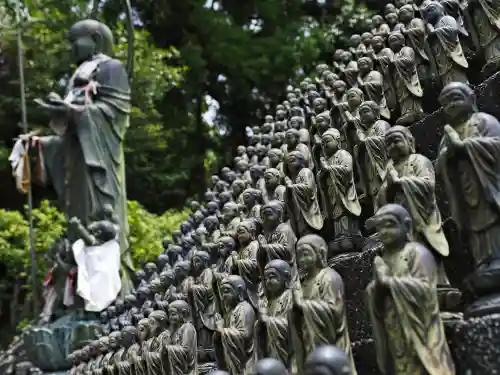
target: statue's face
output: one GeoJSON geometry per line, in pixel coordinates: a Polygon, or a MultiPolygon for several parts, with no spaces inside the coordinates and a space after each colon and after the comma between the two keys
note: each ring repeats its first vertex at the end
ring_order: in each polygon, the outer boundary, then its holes
{"type": "Polygon", "coordinates": [[[397,161],[404,157],[408,156],[411,152],[410,145],[405,136],[401,133],[395,133],[390,134],[385,140],[386,145],[387,153],[392,160],[397,161]]]}
{"type": "Polygon", "coordinates": [[[398,20],[398,15],[395,13],[388,13],[385,18],[387,23],[392,26],[396,24],[397,24],[398,20]]]}
{"type": "Polygon", "coordinates": [[[285,282],[278,271],[276,269],[272,268],[267,268],[264,272],[264,281],[266,290],[270,293],[274,294],[279,292],[283,290],[285,285],[285,282]]]}
{"type": "Polygon", "coordinates": [[[328,129],[329,125],[329,124],[325,116],[320,116],[316,117],[316,125],[318,129],[319,132],[321,133],[328,129]]]}
{"type": "Polygon", "coordinates": [[[221,298],[226,305],[230,305],[234,303],[238,298],[238,294],[236,288],[235,288],[229,283],[223,283],[220,288],[221,298]]]}
{"type": "Polygon", "coordinates": [[[424,17],[429,23],[434,24],[443,16],[443,9],[436,4],[432,4],[432,5],[426,7],[424,13],[424,17]]]}
{"type": "Polygon", "coordinates": [[[255,153],[255,148],[251,146],[247,147],[247,153],[249,157],[250,155],[250,157],[254,155],[255,153]]]}
{"type": "Polygon", "coordinates": [[[375,115],[372,109],[366,106],[359,108],[359,113],[360,119],[363,124],[372,124],[376,119],[375,115]]]}
{"type": "Polygon", "coordinates": [[[250,242],[252,240],[252,236],[249,229],[244,225],[239,225],[237,228],[236,232],[237,238],[238,240],[241,244],[250,242]]]}
{"type": "MultiPolygon", "coordinates": [[[[272,152],[268,154],[270,163],[274,166],[281,162],[280,154],[279,156],[278,153],[274,152],[272,152]]],[[[265,175],[264,176],[265,178],[265,175]]]]}
{"type": "Polygon", "coordinates": [[[350,43],[351,47],[355,47],[359,45],[361,43],[361,39],[360,35],[355,34],[353,35],[352,35],[350,39],[350,43]]]}
{"type": "Polygon", "coordinates": [[[281,146],[283,144],[284,140],[284,134],[281,132],[277,133],[275,133],[273,137],[273,144],[277,146],[281,146]]]}
{"type": "Polygon", "coordinates": [[[413,12],[408,9],[405,8],[400,10],[398,14],[399,18],[402,22],[407,22],[413,19],[413,12]]]}
{"type": "Polygon", "coordinates": [[[122,311],[123,310],[125,306],[124,305],[124,301],[122,300],[116,300],[115,303],[115,305],[118,311],[122,311]]]}
{"type": "Polygon", "coordinates": [[[296,247],[297,255],[297,263],[299,270],[308,270],[312,269],[316,267],[317,261],[317,255],[312,245],[305,243],[301,243],[296,247]]]}
{"type": "Polygon", "coordinates": [[[252,205],[253,203],[253,197],[251,193],[252,192],[245,191],[242,196],[243,203],[246,205],[252,205]]]}
{"type": "Polygon", "coordinates": [[[372,44],[371,43],[372,38],[372,34],[370,33],[364,33],[362,36],[362,40],[363,44],[368,45],[372,44]]]}
{"type": "Polygon", "coordinates": [[[405,39],[401,38],[392,37],[388,42],[390,48],[394,51],[399,51],[404,45],[404,40],[405,39]]]}
{"type": "Polygon", "coordinates": [[[473,100],[458,90],[451,90],[447,94],[440,97],[440,102],[447,117],[451,118],[455,118],[463,116],[465,114],[472,113],[474,110],[473,100]]]}
{"type": "Polygon", "coordinates": [[[370,67],[369,62],[367,59],[362,59],[358,60],[358,67],[359,71],[365,73],[369,71],[370,71],[370,67]]]}
{"type": "Polygon", "coordinates": [[[281,218],[279,212],[271,207],[266,207],[262,210],[261,215],[262,219],[264,223],[264,225],[273,225],[280,222],[281,218]]]}
{"type": "Polygon", "coordinates": [[[246,150],[244,146],[238,146],[237,149],[237,155],[242,156],[244,155],[246,150]]]}
{"type": "Polygon", "coordinates": [[[385,214],[387,215],[382,215],[377,218],[375,225],[376,230],[378,233],[379,238],[383,245],[389,246],[395,243],[400,243],[406,238],[407,234],[407,230],[403,224],[399,222],[399,221],[395,216],[390,214],[385,214]]]}
{"type": "Polygon", "coordinates": [[[226,206],[224,206],[222,212],[223,218],[227,221],[231,220],[234,216],[235,218],[235,213],[236,209],[232,207],[226,206]]]}
{"type": "Polygon", "coordinates": [[[326,107],[326,101],[322,98],[318,98],[314,99],[313,105],[316,111],[323,111],[326,107]]]}
{"type": "Polygon", "coordinates": [[[211,182],[213,186],[221,179],[217,176],[212,176],[211,178],[211,182]]]}
{"type": "Polygon", "coordinates": [[[196,255],[194,255],[191,260],[191,264],[192,268],[195,272],[203,270],[205,268],[203,260],[198,256],[196,255]]]}
{"type": "Polygon", "coordinates": [[[183,280],[187,275],[187,270],[184,265],[182,265],[178,263],[178,264],[175,265],[174,270],[174,274],[176,279],[179,280],[183,280]]]}
{"type": "Polygon", "coordinates": [[[372,23],[374,27],[376,27],[380,26],[383,22],[383,18],[379,15],[375,15],[372,19],[372,23]]]}
{"type": "Polygon", "coordinates": [[[322,145],[322,148],[326,151],[331,152],[329,153],[337,151],[339,147],[339,143],[338,142],[334,137],[330,136],[325,136],[327,137],[323,137],[321,141],[322,145]]]}
{"type": "Polygon", "coordinates": [[[165,286],[170,286],[173,282],[174,276],[172,272],[168,272],[168,271],[166,272],[161,274],[160,277],[160,282],[165,286]]]}
{"type": "Polygon", "coordinates": [[[182,315],[178,308],[174,306],[170,306],[168,310],[169,319],[172,324],[177,325],[182,322],[182,315]]]}
{"type": "Polygon", "coordinates": [[[219,253],[222,257],[223,258],[227,257],[234,249],[233,243],[230,240],[226,239],[222,240],[224,241],[220,241],[218,245],[219,253]]]}
{"type": "Polygon", "coordinates": [[[342,56],[342,60],[345,64],[349,63],[352,59],[352,55],[347,51],[345,51],[342,56]]]}
{"type": "Polygon", "coordinates": [[[378,37],[374,37],[372,40],[371,44],[374,50],[376,51],[380,51],[383,47],[383,42],[382,38],[378,37]]]}
{"type": "Polygon", "coordinates": [[[70,41],[71,45],[71,53],[73,62],[79,65],[84,62],[91,59],[97,52],[97,45],[94,39],[89,35],[79,36],[70,41]]]}
{"type": "Polygon", "coordinates": [[[354,91],[350,91],[347,95],[347,102],[349,106],[353,108],[358,107],[361,103],[362,102],[361,97],[358,93],[354,91]]]}
{"type": "Polygon", "coordinates": [[[116,335],[110,335],[109,338],[109,344],[111,348],[115,348],[117,347],[119,343],[116,335]]]}
{"type": "MultiPolygon", "coordinates": [[[[268,145],[270,142],[270,136],[266,134],[262,136],[261,141],[262,145],[268,145]]],[[[261,151],[266,152],[267,150],[268,149],[264,147],[263,149],[261,146],[261,151]]]]}
{"type": "Polygon", "coordinates": [[[285,140],[287,145],[292,146],[294,146],[297,142],[297,138],[294,133],[290,132],[287,132],[285,136],[285,140]]]}
{"type": "Polygon", "coordinates": [[[252,131],[254,135],[259,135],[260,133],[260,127],[256,126],[254,126],[253,128],[252,126],[252,131]]]}
{"type": "Polygon", "coordinates": [[[159,323],[156,319],[152,318],[148,318],[149,322],[149,326],[150,330],[152,333],[156,333],[157,331],[160,327],[159,323]]]}
{"type": "Polygon", "coordinates": [[[100,313],[100,317],[101,321],[106,321],[108,319],[108,315],[107,311],[103,311],[100,313]]]}
{"type": "Polygon", "coordinates": [[[343,81],[336,81],[334,84],[333,88],[335,92],[338,96],[343,95],[345,92],[346,87],[343,81]]]}
{"type": "Polygon", "coordinates": [[[290,153],[287,158],[287,162],[289,166],[296,169],[299,168],[302,164],[302,160],[296,154],[290,153]]]}

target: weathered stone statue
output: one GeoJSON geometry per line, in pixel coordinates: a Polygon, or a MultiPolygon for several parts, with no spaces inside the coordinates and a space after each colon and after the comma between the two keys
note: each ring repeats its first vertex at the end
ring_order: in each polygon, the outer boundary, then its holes
{"type": "Polygon", "coordinates": [[[418,374],[455,375],[455,368],[447,342],[443,324],[441,320],[437,292],[437,265],[433,255],[424,245],[410,240],[412,220],[408,212],[401,205],[390,204],[380,208],[372,219],[368,220],[367,225],[376,229],[383,246],[382,257],[378,256],[374,259],[374,278],[367,288],[370,314],[372,322],[379,369],[384,374],[393,374],[397,375],[418,374]]]}
{"type": "Polygon", "coordinates": [[[250,301],[255,308],[258,304],[258,298],[257,293],[259,281],[259,272],[257,260],[257,255],[259,247],[257,237],[260,233],[258,222],[254,219],[246,219],[239,224],[236,230],[236,234],[238,250],[232,253],[228,259],[226,267],[232,274],[236,274],[242,277],[245,282],[247,294],[250,301]]]}
{"type": "Polygon", "coordinates": [[[223,207],[222,212],[222,226],[221,235],[232,235],[236,229],[236,225],[237,226],[241,220],[239,212],[239,205],[235,202],[230,202],[226,203],[223,207]]]}
{"type": "Polygon", "coordinates": [[[341,76],[346,83],[349,88],[356,87],[358,86],[357,78],[359,72],[357,62],[353,58],[352,53],[348,51],[344,51],[343,56],[343,61],[346,67],[342,70],[342,74],[341,76]]]}
{"type": "Polygon", "coordinates": [[[292,268],[289,263],[284,260],[276,259],[267,263],[263,272],[263,285],[264,295],[259,304],[257,318],[257,322],[255,328],[255,350],[256,358],[260,359],[268,357],[275,358],[281,361],[287,369],[291,370],[292,366],[293,348],[293,344],[290,339],[290,330],[288,317],[292,308],[292,293],[293,281],[292,268]]]}
{"type": "Polygon", "coordinates": [[[102,362],[101,367],[102,368],[101,373],[113,374],[113,367],[115,362],[114,360],[116,353],[120,350],[121,331],[114,331],[109,334],[108,339],[109,341],[108,346],[108,350],[102,362]]]}
{"type": "Polygon", "coordinates": [[[138,339],[137,331],[136,327],[132,326],[128,326],[123,328],[121,332],[120,348],[117,352],[113,358],[113,365],[111,374],[116,375],[128,375],[132,374],[132,362],[133,358],[136,354],[140,347],[137,341],[138,339]]]}
{"type": "Polygon", "coordinates": [[[247,290],[244,280],[240,276],[232,275],[223,279],[219,287],[220,295],[224,308],[224,315],[223,320],[218,321],[214,338],[217,362],[219,368],[226,370],[232,375],[247,375],[251,374],[253,350],[253,332],[256,319],[254,309],[248,301],[247,290]]]}
{"type": "Polygon", "coordinates": [[[103,372],[106,364],[104,361],[109,350],[109,337],[107,336],[103,336],[99,338],[98,343],[98,350],[97,348],[98,354],[95,363],[95,367],[93,371],[93,374],[97,375],[101,375],[103,372]]]}
{"type": "Polygon", "coordinates": [[[385,167],[387,158],[385,150],[385,134],[390,127],[389,123],[380,119],[380,114],[378,104],[372,101],[362,102],[359,108],[359,127],[356,131],[357,145],[354,152],[358,165],[359,175],[365,198],[371,203],[376,211],[376,198],[384,176],[383,174],[385,167]]]}
{"type": "Polygon", "coordinates": [[[399,105],[400,113],[400,117],[397,119],[396,124],[409,126],[420,119],[423,115],[423,111],[421,102],[423,94],[417,69],[416,60],[416,52],[410,47],[405,45],[405,36],[399,32],[395,31],[390,34],[388,38],[388,43],[393,53],[391,61],[392,71],[394,75],[393,80],[399,105]]]}
{"type": "Polygon", "coordinates": [[[496,293],[500,272],[500,229],[500,210],[497,186],[500,186],[500,122],[491,115],[478,111],[474,91],[465,84],[456,82],[448,85],[442,90],[439,98],[448,122],[440,147],[436,168],[437,173],[442,177],[451,212],[451,217],[459,229],[469,241],[468,248],[474,259],[477,268],[469,281],[470,286],[477,297],[482,297],[468,309],[468,313],[479,315],[499,311],[500,299],[496,293]]]}
{"type": "Polygon", "coordinates": [[[289,219],[292,229],[297,236],[300,236],[320,230],[323,226],[323,218],[321,214],[317,197],[317,188],[313,173],[309,167],[308,161],[303,153],[299,151],[291,151],[287,156],[285,171],[286,197],[285,195],[286,213],[289,219]]]}
{"type": "Polygon", "coordinates": [[[198,372],[197,347],[197,336],[195,326],[190,322],[191,312],[188,302],[181,300],[170,303],[168,313],[170,325],[170,334],[163,337],[161,344],[160,351],[162,354],[162,361],[164,368],[164,373],[175,375],[196,375],[198,372]]]}
{"type": "Polygon", "coordinates": [[[261,274],[263,274],[265,266],[271,261],[275,259],[280,259],[289,263],[292,270],[292,277],[294,281],[297,279],[297,273],[295,259],[295,244],[297,239],[288,222],[284,220],[284,206],[283,202],[276,200],[272,200],[262,207],[261,216],[263,227],[263,235],[258,235],[259,249],[257,257],[261,274]]]}
{"type": "Polygon", "coordinates": [[[300,238],[296,245],[297,257],[300,279],[300,292],[293,289],[293,306],[291,316],[292,337],[294,344],[298,374],[304,373],[304,367],[307,358],[317,346],[330,344],[335,345],[346,353],[352,366],[353,374],[356,374],[351,348],[344,303],[344,284],[339,274],[327,265],[327,245],[324,239],[317,235],[312,234],[300,238]]]}
{"type": "Polygon", "coordinates": [[[324,345],[315,349],[307,360],[305,367],[305,375],[352,375],[353,372],[349,358],[343,350],[331,345],[324,345]]]}
{"type": "Polygon", "coordinates": [[[213,356],[213,334],[215,330],[215,321],[220,318],[220,313],[216,304],[216,298],[213,291],[214,275],[213,271],[210,267],[210,258],[209,254],[203,251],[196,251],[191,259],[191,276],[188,280],[187,285],[188,302],[192,311],[196,312],[193,316],[193,323],[197,333],[197,341],[199,358],[206,362],[213,356]]]}
{"type": "Polygon", "coordinates": [[[147,372],[147,374],[162,375],[163,373],[162,356],[160,350],[163,341],[167,339],[170,334],[166,329],[168,322],[168,317],[166,312],[157,310],[150,313],[148,317],[149,325],[149,339],[144,342],[142,349],[142,355],[145,361],[147,372]]]}
{"type": "Polygon", "coordinates": [[[264,184],[263,182],[259,188],[247,188],[242,194],[242,202],[243,204],[241,208],[242,217],[243,219],[248,218],[256,218],[260,217],[260,208],[263,201],[262,192],[264,189],[264,184]]]}
{"type": "Polygon", "coordinates": [[[329,254],[328,258],[344,251],[355,250],[354,242],[361,238],[359,227],[358,218],[361,213],[361,207],[359,203],[353,176],[354,163],[352,157],[348,151],[341,149],[341,136],[339,130],[332,128],[323,133],[321,140],[321,148],[323,156],[321,157],[317,175],[318,186],[323,216],[325,220],[325,229],[329,230],[328,236],[333,239],[335,246],[330,246],[333,253],[329,254]],[[351,241],[351,246],[344,247],[341,239],[351,241]]]}
{"type": "Polygon", "coordinates": [[[370,32],[375,36],[380,36],[385,39],[390,32],[391,31],[389,26],[385,23],[384,24],[384,20],[382,16],[377,14],[372,17],[372,24],[373,28],[370,32]]]}
{"type": "Polygon", "coordinates": [[[381,36],[373,36],[371,44],[372,49],[368,51],[369,53],[369,57],[375,62],[376,68],[382,75],[383,79],[383,84],[384,96],[386,99],[387,107],[393,112],[397,107],[397,99],[392,75],[391,62],[393,53],[389,47],[385,47],[385,39],[381,36]]]}
{"type": "Polygon", "coordinates": [[[374,69],[373,60],[369,57],[363,57],[356,61],[359,69],[358,82],[358,87],[362,89],[368,99],[378,104],[380,111],[380,116],[388,121],[391,117],[384,94],[383,77],[381,73],[374,69]]]}
{"type": "MultiPolygon", "coordinates": [[[[52,185],[60,198],[63,210],[68,218],[76,217],[86,226],[92,213],[99,211],[106,203],[118,213],[120,232],[120,245],[123,253],[122,266],[123,283],[122,288],[124,293],[132,288],[129,278],[129,273],[132,269],[127,239],[128,227],[126,204],[123,145],[126,130],[129,124],[130,104],[130,88],[127,73],[121,62],[110,57],[113,46],[113,38],[110,30],[106,25],[91,19],[78,22],[72,26],[68,33],[68,39],[72,46],[73,61],[78,67],[69,82],[64,99],[52,92],[45,100],[39,99],[35,101],[51,115],[51,127],[57,135],[31,139],[33,143],[39,142],[43,150],[43,159],[52,185]]],[[[70,229],[68,233],[71,243],[77,239],[70,229]]]]}
{"type": "Polygon", "coordinates": [[[445,14],[443,5],[435,1],[430,1],[423,10],[423,15],[428,27],[427,39],[434,58],[436,62],[437,73],[444,87],[449,83],[454,82],[459,82],[468,83],[466,72],[468,67],[468,63],[463,53],[462,47],[459,38],[459,29],[456,20],[452,17],[445,14]]]}

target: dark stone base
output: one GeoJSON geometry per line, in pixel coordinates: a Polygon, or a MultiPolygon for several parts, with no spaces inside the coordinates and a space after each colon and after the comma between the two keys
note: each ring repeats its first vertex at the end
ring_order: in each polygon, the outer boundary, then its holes
{"type": "Polygon", "coordinates": [[[467,320],[451,321],[446,323],[446,332],[448,340],[454,359],[458,375],[480,375],[485,374],[492,375],[496,375],[500,374],[500,314],[496,314],[477,318],[471,318],[467,320]]]}

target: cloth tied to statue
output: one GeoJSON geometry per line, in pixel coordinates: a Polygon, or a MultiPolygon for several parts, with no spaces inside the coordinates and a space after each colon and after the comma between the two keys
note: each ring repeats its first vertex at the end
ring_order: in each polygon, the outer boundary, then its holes
{"type": "MultiPolygon", "coordinates": [[[[10,155],[9,159],[15,179],[17,188],[21,193],[26,194],[30,183],[30,160],[29,156],[30,146],[28,139],[23,138],[19,138],[16,142],[10,155]]],[[[33,177],[42,183],[46,182],[47,177],[43,158],[42,147],[40,143],[33,147],[36,149],[36,158],[33,177]]]]}
{"type": "Polygon", "coordinates": [[[85,311],[99,312],[109,306],[117,297],[121,288],[120,265],[120,246],[118,240],[115,239],[96,246],[86,246],[83,240],[79,239],[73,244],[72,249],[76,263],[78,267],[77,288],[76,292],[85,302],[85,311]]]}
{"type": "MultiPolygon", "coordinates": [[[[58,291],[54,283],[54,271],[59,266],[55,265],[49,271],[45,277],[42,284],[43,288],[42,296],[45,302],[43,310],[41,314],[42,316],[49,317],[52,315],[52,310],[55,302],[58,297],[58,291]]],[[[77,268],[72,268],[67,276],[63,293],[63,304],[68,307],[74,304],[74,292],[73,288],[74,282],[77,272],[77,268]]]]}

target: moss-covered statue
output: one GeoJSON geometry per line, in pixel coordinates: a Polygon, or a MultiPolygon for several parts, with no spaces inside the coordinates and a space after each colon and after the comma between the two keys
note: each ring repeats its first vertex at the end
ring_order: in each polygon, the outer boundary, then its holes
{"type": "MultiPolygon", "coordinates": [[[[55,93],[50,93],[46,99],[36,99],[37,104],[47,111],[51,119],[50,125],[55,134],[42,137],[31,137],[31,144],[41,144],[46,174],[57,193],[64,212],[68,218],[76,217],[86,226],[89,222],[92,213],[100,211],[107,204],[118,214],[120,233],[119,239],[122,257],[123,292],[131,289],[128,276],[132,266],[130,256],[126,251],[128,247],[127,237],[128,231],[123,149],[125,133],[129,125],[131,91],[128,74],[121,62],[110,57],[113,46],[113,38],[111,30],[105,25],[95,20],[88,19],[75,23],[68,32],[68,40],[71,45],[73,61],[78,67],[70,79],[63,98],[55,93]]],[[[68,234],[71,243],[77,239],[76,235],[71,229],[68,234]]]]}
{"type": "Polygon", "coordinates": [[[412,222],[411,216],[403,206],[395,204],[389,204],[380,208],[373,217],[367,221],[367,226],[376,230],[383,245],[383,255],[374,259],[374,278],[367,288],[370,314],[372,322],[377,356],[378,366],[382,374],[401,375],[455,375],[455,368],[446,339],[443,323],[441,319],[437,293],[438,267],[432,252],[422,244],[410,241],[412,222]]]}

